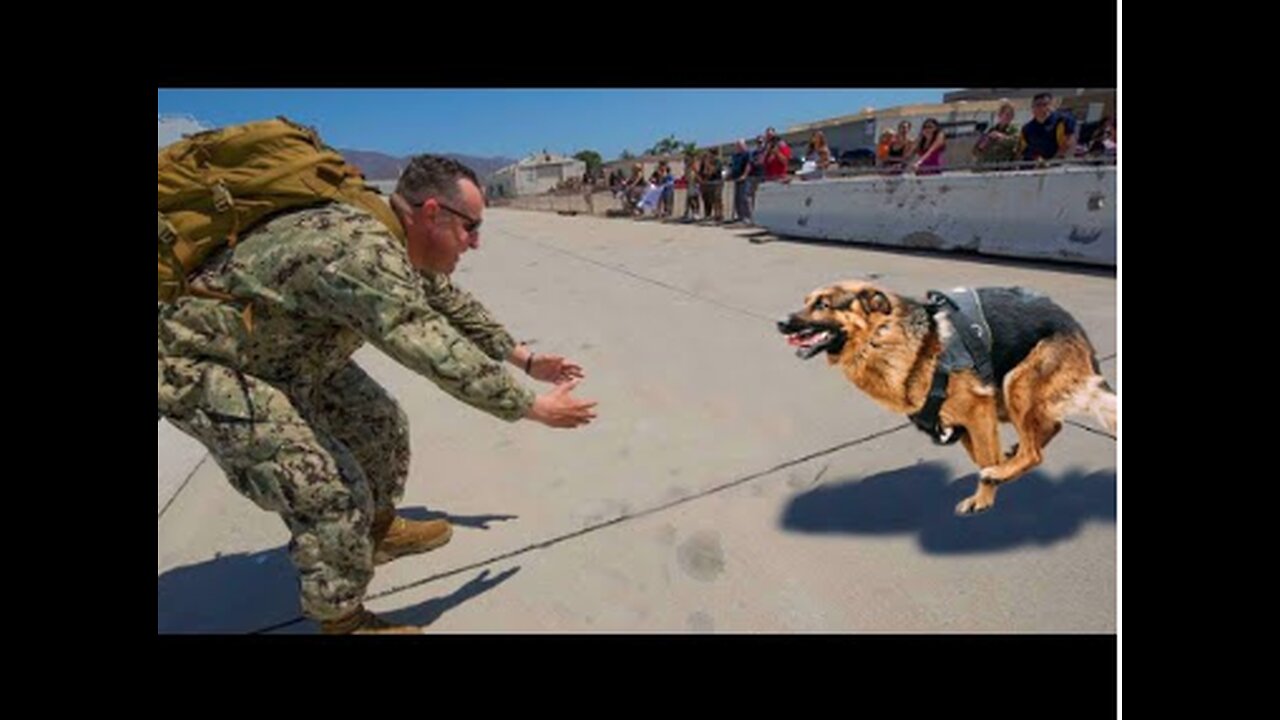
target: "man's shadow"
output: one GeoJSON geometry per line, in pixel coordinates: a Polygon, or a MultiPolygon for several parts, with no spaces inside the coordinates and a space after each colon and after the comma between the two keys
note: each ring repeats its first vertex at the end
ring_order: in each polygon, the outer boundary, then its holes
{"type": "MultiPolygon", "coordinates": [[[[489,570],[484,570],[458,589],[447,595],[426,600],[418,604],[390,611],[378,611],[378,615],[391,623],[424,627],[428,626],[449,610],[476,596],[481,594],[504,582],[520,570],[520,566],[515,566],[489,578],[489,570]]],[[[305,620],[279,628],[279,632],[291,634],[320,632],[318,626],[313,621],[305,620]]]]}
{"type": "MultiPolygon", "coordinates": [[[[158,576],[157,620],[159,633],[246,633],[277,625],[300,616],[297,573],[288,556],[285,546],[257,552],[221,555],[204,562],[171,569],[158,576]]],[[[390,619],[422,625],[429,624],[446,611],[508,579],[519,570],[518,566],[488,579],[487,569],[454,593],[385,614],[390,619]]],[[[461,527],[488,529],[491,522],[514,519],[515,515],[454,516],[420,507],[400,509],[401,514],[412,519],[444,518],[461,527]]]]}
{"type": "Polygon", "coordinates": [[[429,510],[423,506],[401,508],[397,509],[398,514],[413,520],[428,520],[440,518],[446,519],[454,526],[485,530],[490,530],[489,523],[500,522],[519,518],[515,515],[502,515],[498,514],[465,516],[453,515],[437,510],[429,510]]]}
{"type": "Polygon", "coordinates": [[[1113,469],[1086,474],[1078,468],[1054,479],[1037,470],[1000,489],[994,508],[973,517],[954,516],[953,506],[976,489],[976,473],[951,483],[952,471],[941,463],[932,462],[893,470],[862,479],[853,478],[828,482],[792,499],[779,518],[781,527],[794,532],[837,534],[915,534],[922,549],[929,554],[954,554],[1006,551],[1029,545],[1048,545],[1074,536],[1087,519],[1114,523],[1116,516],[1116,477],[1113,469]]]}

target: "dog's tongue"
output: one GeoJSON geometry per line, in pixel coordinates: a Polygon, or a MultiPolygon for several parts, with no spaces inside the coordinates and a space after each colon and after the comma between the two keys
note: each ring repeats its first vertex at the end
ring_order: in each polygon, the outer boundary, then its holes
{"type": "Polygon", "coordinates": [[[796,352],[797,357],[806,360],[821,352],[822,348],[816,344],[800,347],[796,352]]]}
{"type": "Polygon", "coordinates": [[[805,348],[821,344],[827,341],[830,337],[830,333],[826,331],[820,331],[807,334],[803,333],[798,333],[787,336],[787,340],[790,345],[805,348]]]}
{"type": "Polygon", "coordinates": [[[788,343],[798,348],[796,355],[803,359],[808,359],[820,352],[830,339],[831,335],[829,331],[820,331],[809,335],[799,334],[788,336],[788,343]]]}

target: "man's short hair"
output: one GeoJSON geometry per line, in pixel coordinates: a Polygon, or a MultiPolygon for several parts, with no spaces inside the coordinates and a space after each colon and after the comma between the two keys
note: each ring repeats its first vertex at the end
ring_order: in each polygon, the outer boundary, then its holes
{"type": "Polygon", "coordinates": [[[1053,97],[1051,93],[1047,92],[1043,92],[1037,94],[1033,96],[1033,104],[1042,100],[1047,101],[1052,101],[1053,97]]]}
{"type": "Polygon", "coordinates": [[[458,179],[466,178],[479,188],[481,185],[475,172],[463,164],[451,158],[429,154],[420,154],[412,157],[398,180],[396,193],[412,203],[419,203],[431,197],[442,197],[454,200],[459,199],[458,179]]]}

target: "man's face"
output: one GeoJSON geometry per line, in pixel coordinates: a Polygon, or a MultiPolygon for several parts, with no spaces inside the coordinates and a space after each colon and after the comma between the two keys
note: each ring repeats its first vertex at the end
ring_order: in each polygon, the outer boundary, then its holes
{"type": "Polygon", "coordinates": [[[1033,101],[1032,109],[1035,119],[1040,122],[1044,122],[1050,114],[1052,110],[1052,98],[1041,98],[1033,101]]]}
{"type": "Polygon", "coordinates": [[[479,227],[484,207],[483,196],[478,187],[468,179],[460,178],[458,182],[458,198],[430,197],[414,210],[414,221],[408,230],[409,254],[412,265],[419,270],[450,274],[454,271],[462,254],[469,249],[479,249],[479,227]]]}

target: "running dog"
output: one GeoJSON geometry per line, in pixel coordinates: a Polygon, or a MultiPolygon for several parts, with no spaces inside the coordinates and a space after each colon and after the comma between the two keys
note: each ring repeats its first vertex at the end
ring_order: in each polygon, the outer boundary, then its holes
{"type": "Polygon", "coordinates": [[[1078,322],[1065,310],[1044,296],[1021,288],[984,288],[933,293],[925,301],[904,297],[863,281],[845,281],[812,291],[801,309],[776,324],[803,360],[825,351],[828,363],[839,367],[850,381],[891,412],[906,414],[940,444],[960,440],[980,470],[977,491],[956,506],[957,515],[972,515],[992,508],[998,487],[1023,475],[1042,461],[1042,450],[1060,430],[1065,415],[1089,413],[1114,433],[1116,426],[1116,395],[1100,373],[1093,347],[1078,322]],[[1007,456],[1001,450],[998,428],[1001,421],[1014,424],[1019,442],[1007,456]]]}

